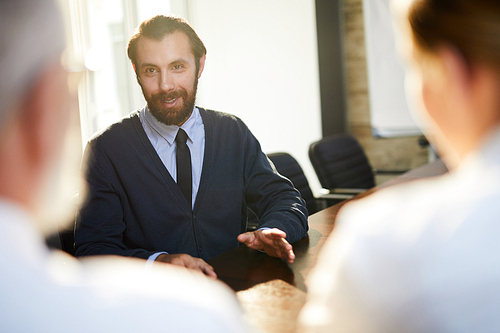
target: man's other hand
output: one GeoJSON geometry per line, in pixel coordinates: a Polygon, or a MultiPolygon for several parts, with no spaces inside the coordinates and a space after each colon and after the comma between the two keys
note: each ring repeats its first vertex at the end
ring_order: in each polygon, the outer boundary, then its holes
{"type": "Polygon", "coordinates": [[[203,260],[199,258],[195,258],[187,254],[160,254],[155,261],[169,263],[175,265],[182,266],[191,269],[199,271],[212,278],[216,279],[217,277],[212,266],[208,264],[203,260]]]}
{"type": "Polygon", "coordinates": [[[272,229],[258,230],[241,234],[237,237],[238,241],[244,244],[248,247],[257,250],[262,250],[271,256],[285,259],[289,263],[293,263],[295,258],[292,245],[286,240],[286,233],[278,229],[274,228],[272,229]]]}

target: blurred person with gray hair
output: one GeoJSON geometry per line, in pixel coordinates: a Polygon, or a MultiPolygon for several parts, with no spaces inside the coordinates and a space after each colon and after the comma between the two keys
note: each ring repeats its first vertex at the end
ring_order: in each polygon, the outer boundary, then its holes
{"type": "Polygon", "coordinates": [[[105,257],[80,261],[60,251],[50,251],[45,244],[44,236],[56,231],[61,222],[70,220],[75,208],[67,199],[72,188],[77,188],[81,181],[79,177],[79,158],[73,158],[66,153],[80,150],[69,137],[75,133],[70,130],[71,118],[71,97],[67,72],[61,65],[61,57],[64,47],[64,28],[58,7],[53,0],[0,0],[0,7],[0,127],[0,271],[0,332],[50,332],[68,330],[75,332],[139,332],[175,331],[242,332],[247,330],[241,316],[241,311],[234,295],[227,287],[196,272],[174,266],[154,267],[146,270],[143,263],[129,259],[105,257]]]}

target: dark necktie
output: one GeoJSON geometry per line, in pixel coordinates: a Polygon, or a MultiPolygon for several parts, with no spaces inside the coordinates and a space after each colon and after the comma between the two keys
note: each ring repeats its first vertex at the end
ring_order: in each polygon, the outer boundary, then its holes
{"type": "Polygon", "coordinates": [[[177,183],[181,191],[184,195],[191,209],[192,203],[192,179],[191,160],[190,151],[186,143],[187,139],[187,134],[183,129],[179,129],[175,140],[177,145],[176,152],[177,178],[177,183]]]}

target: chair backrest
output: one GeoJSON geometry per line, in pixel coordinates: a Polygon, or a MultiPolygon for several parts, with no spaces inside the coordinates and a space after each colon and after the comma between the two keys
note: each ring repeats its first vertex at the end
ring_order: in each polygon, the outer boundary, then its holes
{"type": "Polygon", "coordinates": [[[267,155],[274,165],[277,171],[282,175],[289,179],[300,193],[302,197],[306,202],[306,206],[308,210],[309,215],[316,213],[318,209],[315,197],[314,197],[306,177],[302,169],[294,157],[287,153],[273,153],[267,155]]]}
{"type": "Polygon", "coordinates": [[[326,137],[321,140],[311,144],[309,150],[309,157],[322,186],[327,189],[346,188],[367,189],[375,186],[374,174],[371,166],[362,148],[358,142],[353,136],[346,134],[339,134],[326,137]]]}

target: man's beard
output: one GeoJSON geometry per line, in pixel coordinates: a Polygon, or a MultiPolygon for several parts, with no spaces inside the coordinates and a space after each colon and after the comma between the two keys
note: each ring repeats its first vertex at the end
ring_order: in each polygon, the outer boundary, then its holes
{"type": "Polygon", "coordinates": [[[150,113],[160,122],[166,125],[180,125],[188,119],[194,108],[197,89],[198,79],[196,76],[192,91],[190,94],[186,89],[182,89],[168,93],[160,93],[149,96],[145,94],[143,88],[143,93],[147,103],[150,113]],[[171,108],[166,108],[162,106],[162,101],[171,100],[180,97],[182,98],[183,104],[179,106],[171,108]]]}

